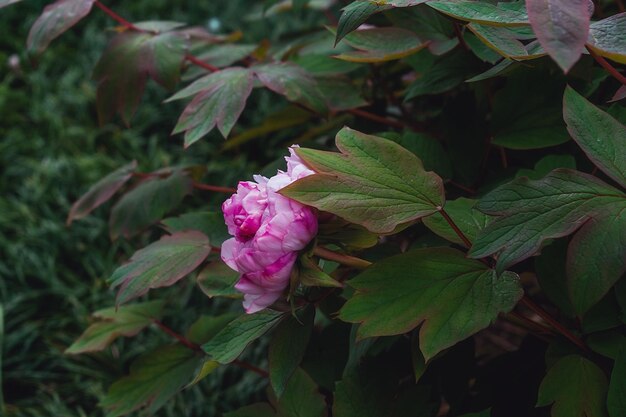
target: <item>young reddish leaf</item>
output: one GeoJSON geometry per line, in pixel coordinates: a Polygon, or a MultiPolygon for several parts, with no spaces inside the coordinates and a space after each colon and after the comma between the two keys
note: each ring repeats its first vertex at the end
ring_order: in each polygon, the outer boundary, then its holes
{"type": "Polygon", "coordinates": [[[0,8],[2,8],[19,2],[23,0],[0,0],[0,8]]]}
{"type": "Polygon", "coordinates": [[[74,221],[85,217],[96,208],[110,199],[131,177],[137,166],[137,162],[133,161],[111,173],[99,181],[89,189],[87,193],[74,203],[71,208],[67,219],[66,224],[69,225],[74,221]]]}
{"type": "Polygon", "coordinates": [[[537,407],[552,405],[551,412],[551,417],[607,417],[607,412],[606,408],[607,380],[601,369],[589,360],[577,355],[570,355],[562,358],[551,367],[540,386],[538,396],[537,407]]]}
{"type": "Polygon", "coordinates": [[[82,353],[100,351],[106,348],[117,338],[121,336],[128,337],[133,337],[146,327],[152,323],[154,319],[160,318],[164,305],[164,301],[149,301],[151,302],[140,303],[119,307],[114,307],[101,310],[94,312],[93,315],[98,321],[90,325],[80,337],[69,347],[65,351],[66,354],[78,354],[82,353]]]}
{"type": "Polygon", "coordinates": [[[612,205],[623,206],[626,202],[626,195],[590,175],[567,169],[556,169],[539,181],[532,181],[525,177],[519,178],[492,191],[482,198],[477,206],[480,211],[497,217],[480,231],[468,255],[474,258],[482,258],[498,252],[497,268],[499,272],[516,263],[536,254],[544,240],[565,236],[572,233],[588,220],[596,216],[612,205]]]}
{"type": "MultiPolygon", "coordinates": [[[[42,14],[35,22],[30,30],[27,41],[27,46],[29,50],[37,53],[41,53],[46,49],[50,42],[83,19],[91,10],[95,0],[57,0],[56,2],[46,6],[42,14]]],[[[12,3],[10,0],[8,4],[12,3]]]]}
{"type": "Polygon", "coordinates": [[[358,331],[358,338],[403,334],[421,325],[419,337],[420,348],[426,360],[431,358],[444,349],[451,346],[488,326],[502,312],[509,312],[523,295],[517,274],[506,272],[499,276],[481,262],[465,258],[465,253],[449,248],[429,248],[414,251],[388,258],[375,264],[347,283],[357,290],[340,311],[340,318],[345,321],[361,324],[358,331]]]}
{"type": "Polygon", "coordinates": [[[192,189],[192,180],[187,174],[180,170],[174,170],[170,175],[164,178],[157,176],[144,180],[120,198],[112,209],[109,221],[109,228],[110,236],[114,240],[121,236],[129,238],[139,233],[149,226],[162,219],[164,215],[176,207],[192,189]]]}
{"type": "Polygon", "coordinates": [[[589,34],[590,20],[593,10],[593,3],[589,0],[525,0],[530,23],[540,43],[566,74],[570,69],[576,63],[583,52],[589,34]]]}
{"type": "Polygon", "coordinates": [[[336,136],[336,146],[342,153],[327,152],[301,148],[296,151],[306,164],[318,173],[299,180],[289,186],[282,189],[281,193],[300,202],[337,215],[350,222],[361,225],[375,233],[392,233],[396,227],[436,212],[444,204],[444,194],[442,180],[434,173],[424,171],[421,161],[412,153],[394,142],[374,136],[370,136],[345,127],[336,136]]]}
{"type": "Polygon", "coordinates": [[[428,1],[426,4],[438,11],[457,19],[492,26],[517,26],[529,24],[528,17],[523,2],[509,3],[501,3],[497,5],[483,1],[451,0],[436,0],[434,1],[428,1]]]}
{"type": "Polygon", "coordinates": [[[626,127],[607,113],[596,107],[570,87],[566,88],[563,100],[563,116],[572,137],[596,166],[606,174],[626,188],[626,127]]]}
{"type": "Polygon", "coordinates": [[[127,263],[114,271],[109,281],[112,288],[120,287],[117,296],[117,304],[123,304],[146,293],[151,289],[170,286],[177,282],[197,268],[207,257],[211,250],[208,238],[202,233],[195,231],[188,231],[166,236],[135,253],[127,263]]]}
{"type": "Polygon", "coordinates": [[[318,88],[315,79],[302,68],[292,63],[277,63],[258,65],[251,68],[255,75],[265,87],[275,92],[284,96],[289,100],[293,102],[298,102],[319,113],[323,113],[327,111],[325,100],[318,88]]]}
{"type": "Polygon", "coordinates": [[[590,27],[588,45],[591,48],[598,54],[613,60],[622,64],[626,64],[626,13],[620,13],[599,21],[592,23],[590,27]]]}
{"type": "Polygon", "coordinates": [[[231,322],[207,343],[202,346],[203,350],[210,355],[213,360],[223,364],[229,363],[235,360],[249,344],[260,337],[268,331],[280,320],[284,317],[284,313],[266,309],[253,314],[248,314],[240,316],[231,322]]]}
{"type": "Polygon", "coordinates": [[[152,415],[163,406],[192,379],[196,371],[201,365],[203,361],[203,356],[183,345],[175,344],[161,347],[147,354],[140,356],[131,366],[129,375],[113,383],[100,405],[108,410],[107,417],[118,417],[140,409],[144,407],[147,414],[152,415]]]}
{"type": "Polygon", "coordinates": [[[185,147],[189,146],[207,134],[217,126],[223,137],[227,137],[243,111],[247,100],[253,88],[253,72],[245,68],[233,67],[213,73],[199,79],[167,100],[175,100],[195,95],[195,97],[185,109],[178,121],[173,134],[185,132],[185,147]]]}
{"type": "Polygon", "coordinates": [[[360,62],[369,63],[382,62],[404,58],[417,52],[427,46],[414,32],[405,29],[390,27],[364,29],[353,32],[345,37],[345,42],[359,51],[349,51],[335,56],[335,58],[351,62],[360,62]]]}
{"type": "Polygon", "coordinates": [[[97,64],[93,76],[98,82],[97,97],[98,116],[102,124],[107,121],[118,111],[124,122],[128,125],[136,110],[142,97],[147,79],[151,78],[166,89],[174,89],[180,78],[180,72],[188,42],[186,38],[180,33],[167,31],[181,25],[173,22],[146,22],[135,25],[139,28],[156,32],[122,32],[112,39],[97,64]]]}
{"type": "Polygon", "coordinates": [[[587,221],[576,234],[569,245],[567,257],[567,279],[568,294],[575,312],[581,316],[602,299],[623,275],[626,271],[626,196],[621,204],[608,204],[595,216],[587,221]]]}

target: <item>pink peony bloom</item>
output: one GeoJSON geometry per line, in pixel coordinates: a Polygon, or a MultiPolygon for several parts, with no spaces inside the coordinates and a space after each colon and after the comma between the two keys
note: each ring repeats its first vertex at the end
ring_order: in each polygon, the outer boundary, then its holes
{"type": "Polygon", "coordinates": [[[254,176],[255,182],[240,182],[236,193],[223,204],[222,208],[229,233],[234,236],[222,244],[221,257],[225,263],[242,275],[235,287],[244,294],[244,307],[247,313],[254,313],[267,307],[280,298],[283,292],[289,284],[290,274],[297,258],[297,252],[305,248],[317,233],[317,218],[313,209],[281,195],[277,191],[297,180],[315,173],[306,167],[291,147],[290,156],[285,158],[287,162],[287,172],[280,171],[274,176],[268,179],[261,176],[254,176]]]}

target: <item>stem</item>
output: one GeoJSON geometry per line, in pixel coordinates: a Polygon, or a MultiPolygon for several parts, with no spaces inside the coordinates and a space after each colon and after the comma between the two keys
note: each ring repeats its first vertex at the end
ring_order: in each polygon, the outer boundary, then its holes
{"type": "Polygon", "coordinates": [[[185,58],[186,60],[210,72],[216,72],[220,71],[220,69],[210,64],[203,61],[192,55],[186,53],[185,58]]]}
{"type": "Polygon", "coordinates": [[[474,189],[463,185],[451,180],[450,180],[446,183],[455,187],[472,195],[476,195],[477,193],[478,192],[474,189]]]}
{"type": "Polygon", "coordinates": [[[608,72],[617,80],[624,85],[626,85],[626,77],[623,75],[614,67],[603,57],[599,55],[595,52],[587,45],[586,48],[592,57],[608,72]]]}
{"type": "Polygon", "coordinates": [[[241,368],[249,370],[256,373],[261,376],[265,378],[269,378],[269,373],[266,371],[262,369],[252,365],[246,362],[242,361],[236,359],[232,362],[231,363],[241,368]]]}
{"type": "Polygon", "coordinates": [[[351,109],[346,111],[356,116],[374,121],[378,123],[401,129],[406,128],[405,124],[399,121],[388,119],[384,117],[362,110],[358,109],[351,109]]]}
{"type": "Polygon", "coordinates": [[[137,27],[130,22],[123,18],[103,4],[97,0],[93,3],[113,19],[115,20],[127,29],[136,31],[141,32],[145,32],[144,30],[137,27]]]}
{"type": "Polygon", "coordinates": [[[460,24],[456,23],[453,24],[455,34],[462,48],[469,51],[470,49],[463,37],[460,27],[460,24]]]}
{"type": "Polygon", "coordinates": [[[212,185],[193,182],[193,187],[197,189],[218,192],[222,193],[231,194],[235,193],[238,191],[234,188],[217,186],[212,185]]]}
{"type": "Polygon", "coordinates": [[[445,210],[444,208],[440,208],[439,211],[446,221],[455,232],[459,238],[463,241],[467,248],[470,248],[472,245],[471,241],[470,241],[455,223],[448,214],[445,210]]]}
{"type": "Polygon", "coordinates": [[[170,336],[177,340],[182,344],[187,347],[193,350],[203,352],[200,346],[190,341],[183,336],[175,332],[171,329],[158,320],[154,319],[153,322],[159,328],[170,336]]]}
{"type": "Polygon", "coordinates": [[[314,254],[320,258],[328,260],[339,263],[343,265],[352,267],[358,269],[365,269],[372,265],[372,263],[366,260],[332,251],[320,246],[316,246],[314,250],[314,254]]]}
{"type": "Polygon", "coordinates": [[[547,312],[528,297],[529,296],[524,295],[520,302],[525,306],[538,315],[551,326],[562,335],[585,352],[589,352],[589,349],[584,342],[561,324],[556,320],[547,312]]]}

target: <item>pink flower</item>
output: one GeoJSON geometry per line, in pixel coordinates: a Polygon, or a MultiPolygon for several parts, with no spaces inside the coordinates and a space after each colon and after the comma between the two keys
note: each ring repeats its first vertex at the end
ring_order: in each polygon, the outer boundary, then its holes
{"type": "Polygon", "coordinates": [[[254,313],[270,305],[278,299],[289,284],[290,275],[296,260],[298,251],[304,249],[317,233],[317,219],[314,210],[279,194],[278,191],[296,180],[315,173],[306,167],[291,147],[290,156],[285,158],[287,162],[287,172],[280,171],[274,176],[268,179],[261,176],[254,176],[255,182],[240,182],[236,193],[223,204],[222,208],[229,233],[234,236],[222,244],[221,257],[225,263],[242,275],[235,287],[244,294],[244,307],[247,313],[254,313]]]}

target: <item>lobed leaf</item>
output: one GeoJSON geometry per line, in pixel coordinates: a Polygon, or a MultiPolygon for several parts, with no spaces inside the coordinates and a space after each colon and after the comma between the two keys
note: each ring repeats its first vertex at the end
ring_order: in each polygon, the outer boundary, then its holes
{"type": "Polygon", "coordinates": [[[106,417],[118,417],[132,412],[144,407],[147,413],[152,414],[163,406],[188,383],[202,363],[203,359],[198,353],[184,346],[176,344],[176,345],[163,346],[147,354],[141,356],[131,366],[129,375],[113,383],[100,405],[107,410],[106,417]]]}
{"type": "Polygon", "coordinates": [[[159,300],[118,307],[114,307],[101,310],[94,312],[93,315],[98,321],[90,325],[80,337],[70,346],[65,351],[66,354],[78,354],[82,353],[100,351],[106,348],[117,338],[121,336],[128,337],[134,336],[161,316],[164,304],[165,303],[159,300]]]}
{"type": "Polygon", "coordinates": [[[529,20],[539,42],[548,54],[552,57],[566,74],[578,60],[582,54],[589,34],[590,20],[594,6],[590,0],[526,0],[527,11],[529,20]]]}
{"type": "Polygon", "coordinates": [[[385,27],[381,28],[363,29],[351,33],[345,37],[345,42],[359,51],[350,51],[334,56],[335,58],[351,62],[357,62],[370,63],[390,61],[406,57],[415,53],[427,46],[414,32],[405,29],[390,27],[385,27]]]}
{"type": "Polygon", "coordinates": [[[230,323],[207,343],[202,346],[203,350],[212,357],[213,360],[223,364],[229,363],[235,360],[251,342],[257,339],[271,329],[277,322],[283,318],[284,313],[274,311],[266,309],[251,315],[244,315],[237,318],[230,323]]]}
{"type": "Polygon", "coordinates": [[[537,253],[543,241],[547,239],[565,236],[573,232],[587,221],[612,204],[623,205],[626,201],[625,195],[592,176],[569,169],[556,169],[541,180],[533,181],[523,177],[501,186],[489,193],[481,199],[477,207],[480,211],[497,217],[486,226],[478,235],[469,253],[470,257],[479,258],[498,253],[497,267],[498,273],[512,265],[537,253]]]}
{"type": "Polygon", "coordinates": [[[289,186],[282,189],[281,193],[300,202],[337,215],[350,222],[361,225],[375,233],[392,233],[396,227],[436,212],[444,203],[443,181],[434,173],[424,171],[421,161],[412,153],[391,141],[374,136],[370,136],[345,127],[336,136],[336,146],[342,153],[327,152],[301,148],[295,151],[316,174],[301,179],[289,186]]]}
{"type": "Polygon", "coordinates": [[[339,317],[346,322],[361,323],[358,332],[358,337],[386,336],[406,333],[421,324],[419,339],[420,348],[427,361],[438,353],[488,326],[502,312],[509,312],[523,295],[517,274],[507,272],[498,277],[496,272],[480,262],[466,258],[462,252],[449,248],[429,248],[409,252],[388,258],[375,264],[348,282],[357,292],[341,309],[339,317]]]}
{"type": "Polygon", "coordinates": [[[194,231],[186,231],[163,237],[158,241],[136,252],[131,258],[128,263],[115,270],[109,280],[112,288],[120,287],[117,296],[117,303],[121,304],[145,294],[151,289],[169,286],[177,282],[195,269],[204,261],[211,251],[208,238],[200,232],[194,231]]]}
{"type": "Polygon", "coordinates": [[[626,188],[626,127],[610,115],[592,104],[570,87],[566,87],[563,101],[563,116],[569,132],[572,137],[596,166],[614,180],[626,188]]]}
{"type": "Polygon", "coordinates": [[[70,225],[72,221],[84,218],[92,211],[110,199],[132,176],[136,169],[137,165],[135,160],[130,163],[121,167],[100,180],[94,185],[78,200],[72,206],[65,224],[70,225]]]}
{"type": "Polygon", "coordinates": [[[157,176],[144,180],[118,200],[112,209],[109,221],[109,229],[111,237],[114,240],[121,236],[130,238],[161,219],[167,213],[177,206],[192,189],[192,179],[180,169],[175,169],[171,174],[164,178],[157,176]]]}
{"type": "MultiPolygon", "coordinates": [[[[72,27],[89,14],[96,0],[58,0],[46,6],[41,16],[39,16],[30,29],[27,41],[27,48],[36,53],[41,53],[47,48],[50,42],[72,27]]],[[[0,4],[0,8],[16,2],[15,0],[4,1],[0,4]]]]}
{"type": "Polygon", "coordinates": [[[606,57],[622,64],[626,64],[626,13],[620,13],[599,21],[592,23],[590,27],[588,42],[588,46],[600,55],[606,57]]]}
{"type": "MultiPolygon", "coordinates": [[[[467,238],[472,242],[478,233],[487,225],[488,217],[482,213],[474,209],[477,202],[476,200],[464,198],[458,198],[458,199],[446,202],[445,209],[447,213],[467,238]]],[[[457,234],[450,226],[440,213],[435,213],[423,219],[423,224],[432,231],[447,240],[461,245],[465,245],[457,234]]]]}
{"type": "Polygon", "coordinates": [[[524,5],[520,2],[510,4],[510,7],[503,6],[510,3],[501,3],[497,5],[483,1],[449,0],[436,0],[425,3],[429,6],[440,12],[460,20],[493,26],[517,26],[529,24],[528,17],[524,5]]]}
{"type": "Polygon", "coordinates": [[[602,370],[589,360],[577,355],[569,355],[562,358],[551,367],[541,384],[539,390],[537,406],[547,406],[552,404],[551,417],[607,417],[605,401],[607,389],[607,380],[602,370]]]}

